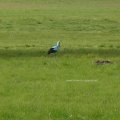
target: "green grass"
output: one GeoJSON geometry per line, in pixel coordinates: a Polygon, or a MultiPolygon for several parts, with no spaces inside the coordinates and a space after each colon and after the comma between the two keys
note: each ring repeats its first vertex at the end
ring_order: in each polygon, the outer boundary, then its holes
{"type": "Polygon", "coordinates": [[[69,0],[0,0],[0,120],[73,120],[120,120],[120,94],[119,96],[120,86],[119,76],[120,70],[120,1],[118,0],[69,0]],[[49,56],[47,54],[48,49],[59,40],[61,41],[61,50],[57,54],[49,56]],[[97,60],[108,60],[112,61],[112,64],[99,65],[95,64],[97,60]],[[97,80],[97,82],[67,82],[67,80],[97,80]]]}

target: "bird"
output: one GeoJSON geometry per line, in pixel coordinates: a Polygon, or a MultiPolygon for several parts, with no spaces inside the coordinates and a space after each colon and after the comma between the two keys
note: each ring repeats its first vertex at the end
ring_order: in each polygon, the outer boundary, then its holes
{"type": "Polygon", "coordinates": [[[58,41],[56,45],[52,47],[48,50],[48,54],[55,53],[60,49],[60,41],[58,41]]]}

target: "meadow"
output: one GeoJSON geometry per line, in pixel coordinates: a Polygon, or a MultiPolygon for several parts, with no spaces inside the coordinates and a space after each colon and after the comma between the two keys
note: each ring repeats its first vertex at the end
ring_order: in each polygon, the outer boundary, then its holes
{"type": "Polygon", "coordinates": [[[0,120],[119,120],[120,118],[120,45],[120,0],[0,0],[0,120]],[[53,55],[47,55],[48,49],[58,41],[61,41],[61,48],[59,52],[53,55]],[[111,64],[96,64],[96,60],[107,60],[111,61],[111,64]]]}

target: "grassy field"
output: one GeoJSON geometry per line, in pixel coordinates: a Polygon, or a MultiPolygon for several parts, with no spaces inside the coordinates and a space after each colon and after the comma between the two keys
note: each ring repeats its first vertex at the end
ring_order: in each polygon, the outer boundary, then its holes
{"type": "Polygon", "coordinates": [[[0,120],[119,120],[120,118],[120,45],[120,0],[0,0],[0,120]],[[49,56],[47,54],[48,49],[59,40],[61,41],[61,50],[57,54],[49,56]],[[108,60],[112,61],[112,64],[97,65],[96,60],[108,60]],[[67,81],[72,80],[74,81],[67,81]]]}

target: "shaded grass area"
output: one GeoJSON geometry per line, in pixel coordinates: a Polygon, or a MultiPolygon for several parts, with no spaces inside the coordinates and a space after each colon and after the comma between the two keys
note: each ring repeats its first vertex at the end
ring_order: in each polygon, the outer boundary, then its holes
{"type": "Polygon", "coordinates": [[[48,55],[47,54],[47,50],[35,49],[28,49],[30,48],[26,49],[28,48],[24,49],[16,49],[18,50],[10,49],[8,48],[7,50],[3,49],[0,50],[0,56],[1,58],[5,58],[18,57],[18,58],[21,57],[49,57],[49,56],[53,57],[51,56],[56,57],[54,56],[58,57],[71,56],[78,56],[78,57],[82,56],[91,55],[95,56],[98,55],[96,56],[106,57],[106,58],[111,56],[112,57],[116,56],[116,57],[120,56],[120,49],[102,49],[98,48],[100,49],[94,48],[87,48],[73,49],[69,49],[65,48],[57,53],[58,54],[48,55]]]}

